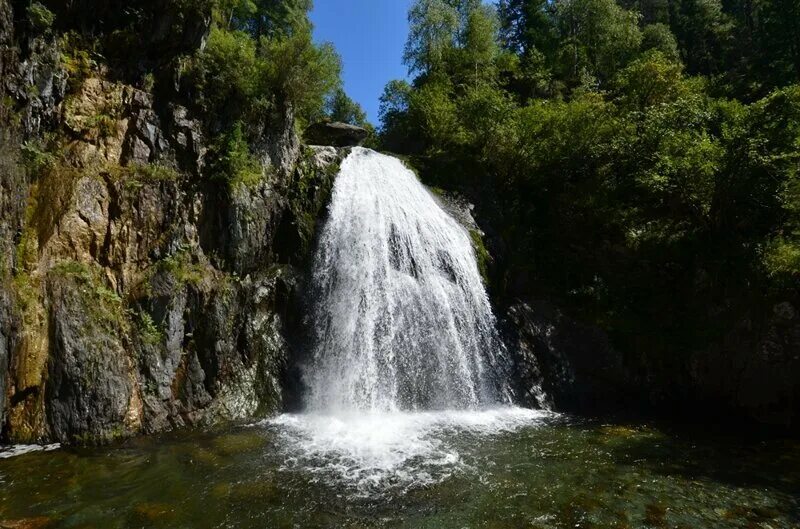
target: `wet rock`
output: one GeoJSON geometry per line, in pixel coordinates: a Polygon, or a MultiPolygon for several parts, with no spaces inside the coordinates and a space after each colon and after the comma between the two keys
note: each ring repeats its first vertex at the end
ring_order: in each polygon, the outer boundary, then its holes
{"type": "Polygon", "coordinates": [[[606,335],[599,329],[584,325],[567,317],[555,307],[545,302],[535,301],[531,302],[517,302],[508,309],[506,326],[507,340],[517,371],[518,398],[525,404],[538,406],[543,404],[539,388],[543,389],[546,397],[557,410],[584,412],[595,412],[627,408],[626,398],[631,394],[631,377],[624,368],[621,355],[612,347],[606,335]]]}
{"type": "Polygon", "coordinates": [[[311,125],[307,128],[304,135],[306,142],[312,145],[334,146],[336,147],[357,146],[362,144],[366,140],[368,133],[366,129],[357,126],[339,122],[322,122],[311,125]]]}

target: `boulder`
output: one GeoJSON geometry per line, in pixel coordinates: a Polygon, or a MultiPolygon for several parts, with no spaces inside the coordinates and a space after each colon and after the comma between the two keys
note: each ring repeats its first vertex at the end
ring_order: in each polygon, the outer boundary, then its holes
{"type": "Polygon", "coordinates": [[[368,131],[361,127],[339,122],[321,122],[312,125],[306,129],[304,136],[307,144],[314,145],[319,145],[340,147],[355,146],[361,145],[366,139],[368,135],[368,131]]]}

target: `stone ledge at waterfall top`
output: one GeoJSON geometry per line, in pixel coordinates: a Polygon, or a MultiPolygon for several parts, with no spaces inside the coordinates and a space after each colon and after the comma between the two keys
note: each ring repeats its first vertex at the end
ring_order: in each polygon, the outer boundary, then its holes
{"type": "Polygon", "coordinates": [[[311,125],[305,131],[304,136],[307,144],[314,145],[321,145],[338,147],[359,146],[365,141],[368,135],[367,130],[361,127],[340,122],[320,122],[311,125]]]}

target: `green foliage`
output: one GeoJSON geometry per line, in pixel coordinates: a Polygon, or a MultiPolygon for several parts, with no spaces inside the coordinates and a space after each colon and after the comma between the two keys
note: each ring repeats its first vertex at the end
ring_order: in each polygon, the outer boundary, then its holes
{"type": "Polygon", "coordinates": [[[623,107],[635,110],[643,110],[654,105],[665,104],[675,100],[690,90],[683,78],[682,65],[669,59],[661,51],[651,51],[634,61],[619,73],[615,81],[615,91],[619,96],[620,103],[623,107]]]}
{"type": "Polygon", "coordinates": [[[557,70],[566,80],[575,85],[580,84],[582,75],[588,75],[603,80],[610,80],[620,68],[628,62],[639,49],[642,41],[642,35],[638,25],[639,14],[621,9],[614,0],[569,0],[556,4],[559,33],[562,37],[562,45],[557,61],[557,70]]]}
{"type": "Polygon", "coordinates": [[[403,58],[411,73],[423,73],[434,72],[442,67],[447,55],[454,46],[459,28],[459,14],[457,8],[446,0],[420,0],[414,4],[409,13],[409,34],[403,58]]]}
{"type": "Polygon", "coordinates": [[[309,25],[306,14],[311,8],[311,0],[219,0],[215,14],[215,18],[219,26],[229,30],[245,31],[257,39],[263,36],[273,38],[289,35],[309,25]]]}
{"type": "Polygon", "coordinates": [[[265,71],[268,82],[279,98],[292,106],[295,110],[299,118],[307,122],[319,119],[323,116],[326,97],[340,86],[341,60],[331,44],[315,45],[309,26],[287,37],[275,39],[261,38],[260,44],[261,54],[268,59],[265,64],[265,71]]]}
{"type": "Polygon", "coordinates": [[[668,26],[662,23],[656,23],[645,26],[642,31],[642,50],[646,51],[651,50],[658,51],[668,59],[674,62],[680,61],[680,54],[677,41],[675,37],[668,26]]]}
{"type": "Polygon", "coordinates": [[[62,51],[61,60],[63,66],[68,75],[68,84],[71,92],[77,91],[85,79],[91,76],[97,68],[97,64],[92,58],[88,47],[88,43],[78,34],[74,32],[69,32],[61,36],[60,43],[60,47],[62,51]]]}
{"type": "Polygon", "coordinates": [[[296,118],[301,129],[310,122],[322,119],[329,113],[335,112],[353,121],[365,121],[363,114],[341,90],[341,61],[331,44],[315,44],[307,12],[312,4],[307,0],[220,0],[213,11],[214,23],[206,48],[186,60],[182,70],[182,84],[199,114],[205,117],[205,124],[214,144],[210,157],[211,177],[235,184],[253,185],[261,178],[261,166],[251,154],[251,144],[260,141],[270,128],[285,126],[284,118],[288,113],[296,118]]]}
{"type": "Polygon", "coordinates": [[[248,144],[243,135],[241,123],[236,123],[231,131],[221,136],[214,146],[215,162],[212,168],[214,179],[227,182],[231,188],[236,188],[241,186],[252,187],[258,184],[263,178],[263,169],[261,163],[250,153],[248,144]]]}
{"type": "Polygon", "coordinates": [[[332,121],[348,123],[353,125],[362,126],[367,125],[367,120],[365,112],[360,105],[349,97],[343,89],[339,88],[329,97],[326,103],[326,115],[332,121]]]}
{"type": "Polygon", "coordinates": [[[226,128],[239,119],[254,119],[257,112],[263,112],[270,102],[269,95],[264,84],[264,64],[257,55],[257,43],[244,32],[223,30],[215,27],[211,32],[206,49],[187,65],[185,75],[196,93],[195,104],[209,115],[210,127],[215,133],[226,128]]]}
{"type": "Polygon", "coordinates": [[[152,345],[159,344],[163,338],[163,333],[148,312],[143,310],[138,313],[138,327],[140,332],[139,335],[146,344],[152,345]]]}
{"type": "Polygon", "coordinates": [[[36,32],[43,32],[49,30],[53,25],[55,21],[55,14],[39,2],[35,2],[30,3],[27,9],[27,14],[28,20],[36,32]]]}
{"type": "Polygon", "coordinates": [[[498,296],[549,296],[607,328],[623,348],[686,351],[717,338],[743,317],[767,316],[774,300],[798,300],[800,271],[800,118],[799,17],[777,17],[779,8],[790,14],[797,7],[781,0],[752,3],[713,0],[641,1],[587,0],[501,0],[498,5],[499,24],[489,22],[494,13],[479,2],[418,0],[410,11],[411,29],[405,59],[416,79],[389,83],[381,99],[382,147],[413,157],[429,183],[470,193],[508,251],[492,276],[502,280],[492,286],[498,296]]]}
{"type": "Polygon", "coordinates": [[[169,272],[178,283],[199,286],[208,275],[207,268],[201,264],[194,262],[191,253],[185,250],[181,250],[159,262],[157,266],[158,270],[169,272]]]}
{"type": "Polygon", "coordinates": [[[40,176],[47,170],[53,167],[57,162],[56,158],[54,154],[41,148],[37,144],[30,142],[26,142],[21,146],[22,161],[29,174],[33,176],[40,176]]]}

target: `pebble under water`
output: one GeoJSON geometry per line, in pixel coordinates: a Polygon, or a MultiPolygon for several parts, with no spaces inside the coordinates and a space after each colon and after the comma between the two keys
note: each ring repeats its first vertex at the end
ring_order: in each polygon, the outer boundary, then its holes
{"type": "Polygon", "coordinates": [[[131,440],[112,447],[25,453],[0,460],[0,527],[29,528],[461,528],[800,528],[800,442],[793,440],[743,440],[733,436],[677,432],[651,425],[591,423],[560,416],[513,410],[476,412],[472,419],[440,413],[399,415],[374,424],[367,416],[360,419],[286,415],[265,423],[224,432],[184,434],[131,440]]]}

